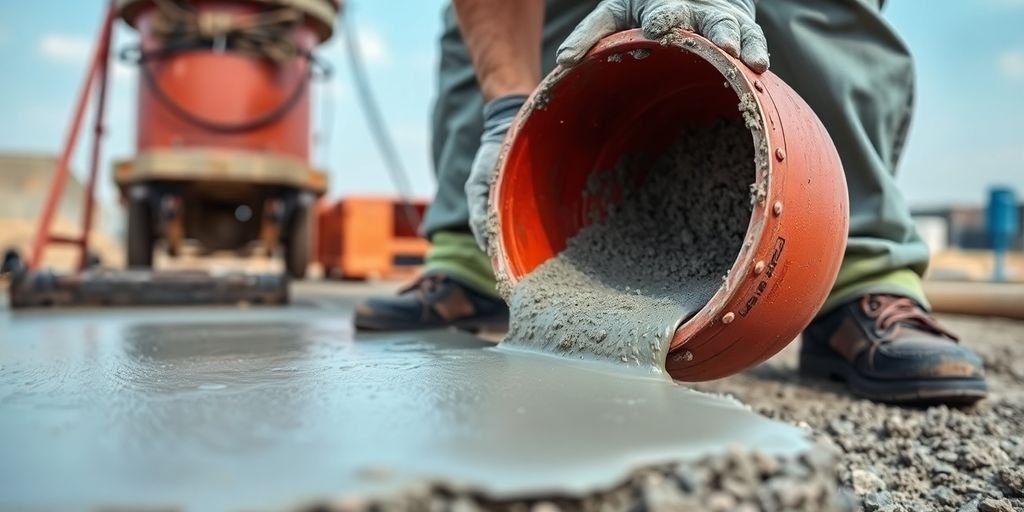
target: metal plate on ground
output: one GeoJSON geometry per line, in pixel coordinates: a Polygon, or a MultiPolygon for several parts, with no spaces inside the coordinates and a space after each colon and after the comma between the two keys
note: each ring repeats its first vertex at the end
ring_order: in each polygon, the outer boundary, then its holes
{"type": "Polygon", "coordinates": [[[10,306],[15,309],[30,308],[84,306],[153,306],[231,304],[243,303],[275,305],[286,304],[289,299],[289,278],[280,274],[214,273],[202,271],[90,270],[81,273],[62,275],[47,271],[33,271],[15,277],[9,288],[10,306]]]}

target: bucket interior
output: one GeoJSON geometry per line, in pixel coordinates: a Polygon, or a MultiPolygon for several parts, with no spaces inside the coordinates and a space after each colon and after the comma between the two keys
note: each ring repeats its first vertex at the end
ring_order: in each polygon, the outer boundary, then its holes
{"type": "MultiPolygon", "coordinates": [[[[724,122],[743,123],[739,96],[719,70],[702,57],[683,49],[648,41],[634,41],[624,53],[620,45],[597,51],[576,69],[545,81],[546,91],[523,122],[506,159],[498,206],[507,275],[515,282],[566,248],[566,242],[593,221],[603,218],[611,205],[622,200],[621,194],[592,194],[593,182],[620,165],[624,157],[638,160],[637,171],[626,180],[644,180],[642,168],[679,142],[680,134],[724,122]]],[[[751,158],[745,177],[727,185],[735,188],[722,195],[722,200],[747,201],[746,218],[730,220],[734,228],[738,221],[743,226],[727,235],[731,257],[715,261],[723,278],[734,265],[750,223],[750,190],[756,179],[756,162],[751,158]]],[[[677,190],[672,193],[687,194],[695,200],[684,202],[683,209],[710,204],[701,194],[721,194],[721,190],[677,190]]],[[[746,134],[753,155],[755,142],[748,130],[746,134]]]]}

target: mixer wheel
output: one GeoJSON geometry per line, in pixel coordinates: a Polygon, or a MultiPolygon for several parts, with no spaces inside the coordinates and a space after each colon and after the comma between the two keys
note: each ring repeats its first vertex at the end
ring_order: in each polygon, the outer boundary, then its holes
{"type": "Polygon", "coordinates": [[[290,277],[297,279],[305,278],[310,259],[310,230],[309,207],[301,206],[296,208],[290,219],[284,235],[284,255],[286,271],[290,277]]]}
{"type": "Polygon", "coordinates": [[[151,268],[153,260],[153,250],[156,238],[153,216],[150,206],[146,200],[133,199],[128,201],[127,242],[127,263],[129,268],[151,268]]]}

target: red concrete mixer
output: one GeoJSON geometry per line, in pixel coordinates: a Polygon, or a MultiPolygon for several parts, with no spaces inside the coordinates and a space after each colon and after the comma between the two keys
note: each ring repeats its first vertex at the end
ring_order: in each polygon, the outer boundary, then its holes
{"type": "Polygon", "coordinates": [[[158,240],[172,257],[188,243],[206,251],[282,251],[289,275],[303,277],[309,259],[311,206],[326,189],[326,176],[309,165],[311,80],[328,73],[313,54],[316,47],[332,35],[334,21],[340,9],[340,0],[120,0],[116,3],[117,15],[140,33],[139,45],[121,51],[121,58],[134,62],[139,68],[137,155],[115,165],[115,178],[128,209],[127,261],[130,267],[151,267],[158,240]]]}

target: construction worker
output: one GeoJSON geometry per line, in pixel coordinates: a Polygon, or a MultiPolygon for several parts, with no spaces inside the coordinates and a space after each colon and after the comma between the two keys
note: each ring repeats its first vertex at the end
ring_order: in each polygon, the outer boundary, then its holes
{"type": "Polygon", "coordinates": [[[801,371],[844,379],[855,393],[879,401],[969,403],[984,397],[987,389],[980,359],[929,314],[921,282],[930,253],[918,234],[893,176],[911,120],[914,78],[909,50],[881,15],[882,0],[662,0],[454,0],[444,15],[438,97],[434,112],[433,153],[439,189],[425,219],[425,231],[432,241],[423,277],[395,297],[374,298],[357,307],[356,326],[365,329],[424,329],[450,326],[472,330],[505,325],[509,310],[496,292],[490,260],[482,250],[488,183],[495,172],[500,145],[515,115],[545,73],[558,64],[572,67],[600,38],[620,30],[639,28],[655,39],[678,27],[696,31],[759,73],[769,68],[768,48],[772,48],[771,69],[799,93],[822,119],[835,143],[847,175],[851,212],[849,242],[839,276],[820,314],[803,333],[801,371]]]}

